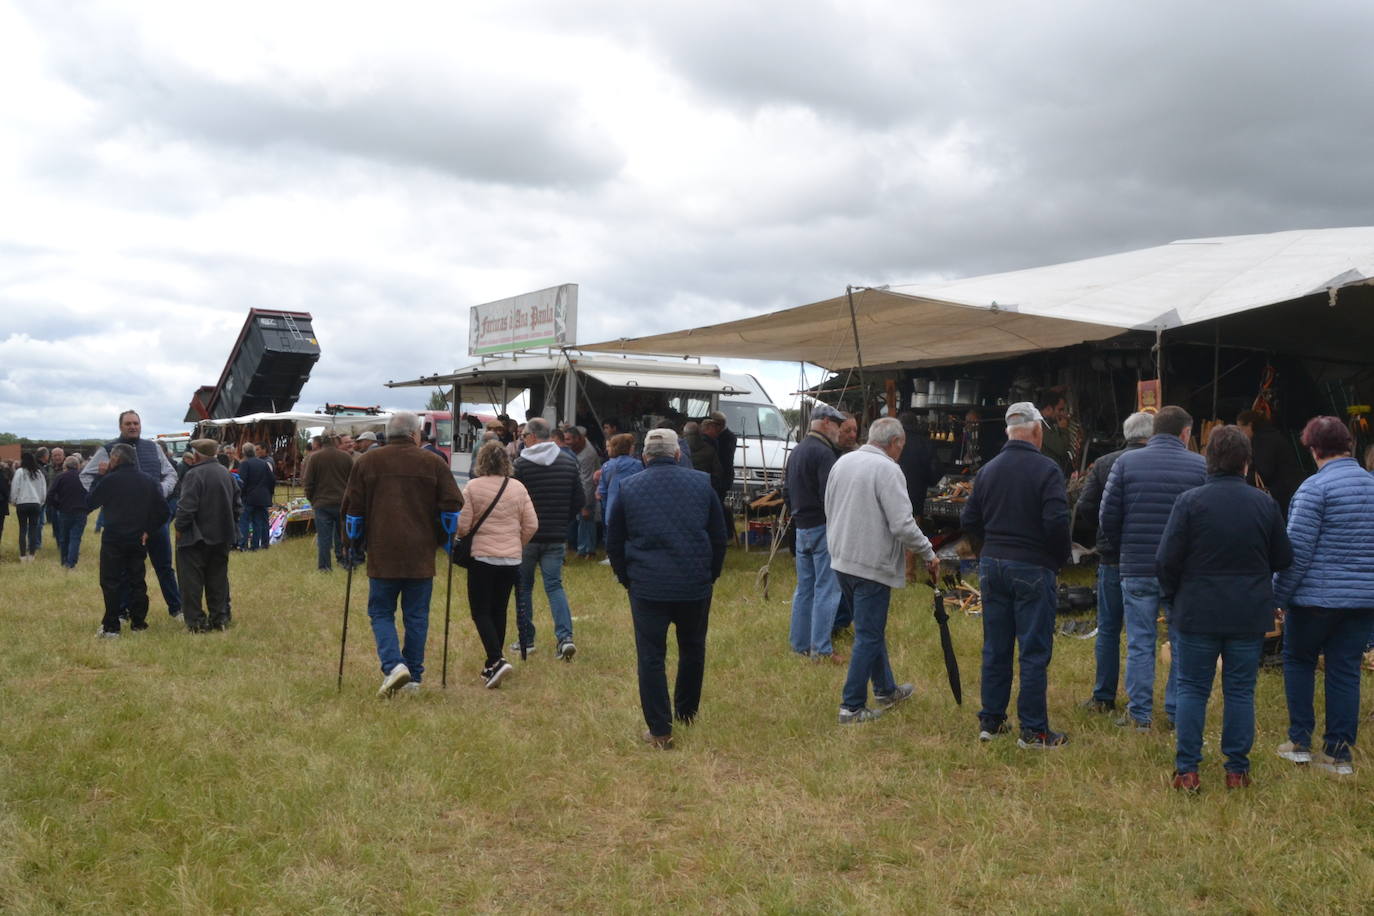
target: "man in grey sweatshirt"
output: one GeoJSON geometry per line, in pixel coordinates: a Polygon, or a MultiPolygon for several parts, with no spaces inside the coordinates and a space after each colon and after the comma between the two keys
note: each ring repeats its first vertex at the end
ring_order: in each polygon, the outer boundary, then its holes
{"type": "Polygon", "coordinates": [[[905,432],[896,418],[881,418],[870,426],[867,444],[839,458],[830,471],[825,494],[826,534],[831,565],[854,612],[854,643],[839,713],[839,724],[863,723],[879,716],[882,711],[911,696],[913,685],[896,683],[889,664],[885,635],[891,589],[905,586],[905,548],[920,554],[932,576],[938,575],[939,563],[932,546],[915,522],[904,476],[897,462],[905,444],[905,432]],[[878,708],[870,710],[866,705],[870,680],[878,708]]]}

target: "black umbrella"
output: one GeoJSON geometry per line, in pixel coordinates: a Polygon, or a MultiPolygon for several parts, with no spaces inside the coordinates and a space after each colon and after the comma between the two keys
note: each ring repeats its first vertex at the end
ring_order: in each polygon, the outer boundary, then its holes
{"type": "Polygon", "coordinates": [[[956,656],[953,649],[951,636],[948,625],[949,617],[944,607],[945,594],[936,582],[931,582],[934,593],[934,608],[933,615],[939,627],[941,645],[951,691],[957,704],[962,706],[962,695],[961,680],[956,656]]]}

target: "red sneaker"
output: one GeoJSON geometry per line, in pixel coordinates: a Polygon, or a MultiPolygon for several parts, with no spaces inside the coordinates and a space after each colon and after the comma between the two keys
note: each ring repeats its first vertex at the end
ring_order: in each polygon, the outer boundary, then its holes
{"type": "Polygon", "coordinates": [[[1225,775],[1225,785],[1228,790],[1232,789],[1249,788],[1252,784],[1252,779],[1247,772],[1228,772],[1225,775]]]}
{"type": "Polygon", "coordinates": [[[1172,788],[1189,792],[1196,792],[1200,790],[1200,778],[1198,772],[1192,772],[1184,773],[1176,772],[1173,777],[1172,784],[1172,788]]]}

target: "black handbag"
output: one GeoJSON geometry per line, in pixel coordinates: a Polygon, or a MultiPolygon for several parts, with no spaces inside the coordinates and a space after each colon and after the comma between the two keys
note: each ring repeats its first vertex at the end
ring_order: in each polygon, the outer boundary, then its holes
{"type": "Polygon", "coordinates": [[[473,562],[472,551],[473,539],[483,523],[499,501],[509,482],[509,478],[505,478],[492,501],[484,511],[472,528],[467,534],[454,540],[451,549],[451,562],[464,568],[470,568],[473,562]]]}

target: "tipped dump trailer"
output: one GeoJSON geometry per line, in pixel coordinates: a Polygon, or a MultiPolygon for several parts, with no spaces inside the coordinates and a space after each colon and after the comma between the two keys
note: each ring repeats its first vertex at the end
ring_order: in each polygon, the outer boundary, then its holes
{"type": "Polygon", "coordinates": [[[312,327],[312,317],[309,313],[259,309],[251,309],[217,383],[199,388],[192,399],[185,420],[191,422],[215,419],[227,419],[257,413],[289,411],[295,404],[320,354],[320,348],[312,327]]]}

